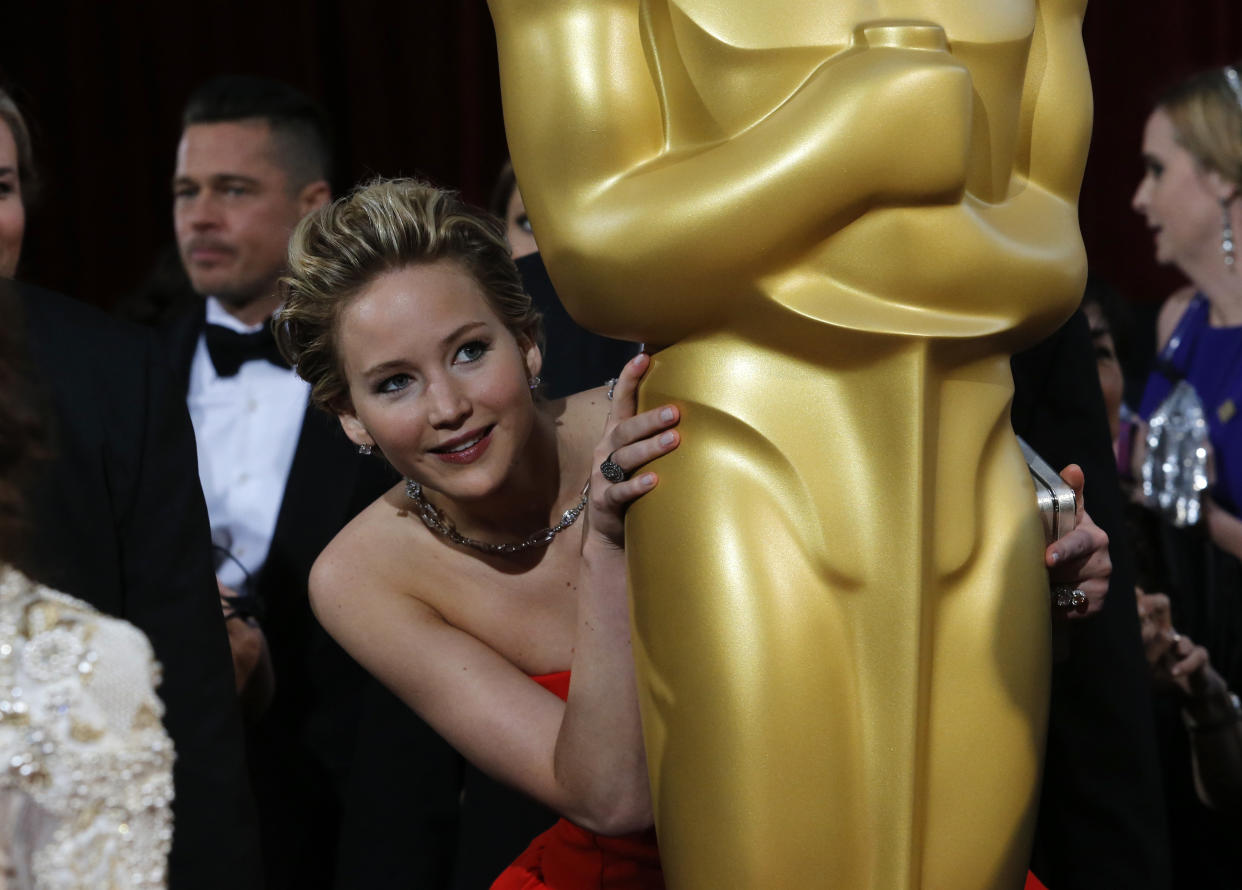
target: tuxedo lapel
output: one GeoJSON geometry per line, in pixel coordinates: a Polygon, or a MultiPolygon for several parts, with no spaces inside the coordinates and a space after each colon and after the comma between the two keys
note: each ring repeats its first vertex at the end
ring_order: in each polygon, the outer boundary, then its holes
{"type": "Polygon", "coordinates": [[[293,608],[304,607],[308,577],[313,562],[341,528],[361,510],[395,482],[397,477],[377,460],[360,456],[342,431],[337,418],[308,405],[283,495],[268,556],[258,580],[258,591],[267,601],[268,609],[280,609],[282,601],[293,608]]]}
{"type": "Polygon", "coordinates": [[[312,563],[319,553],[352,515],[351,506],[358,483],[358,470],[361,462],[335,419],[308,405],[285,488],[273,536],[271,549],[260,580],[260,589],[282,582],[280,586],[293,582],[289,588],[303,593],[312,563]]]}
{"type": "Polygon", "coordinates": [[[175,379],[178,390],[183,393],[188,390],[191,365],[200,335],[204,329],[206,322],[206,301],[201,301],[193,311],[180,314],[160,327],[160,335],[165,351],[165,360],[175,379]]]}
{"type": "Polygon", "coordinates": [[[307,598],[308,577],[314,561],[341,528],[362,508],[391,484],[383,476],[377,485],[374,473],[382,468],[378,461],[358,455],[333,416],[308,407],[287,482],[267,559],[258,577],[257,590],[264,602],[267,617],[263,620],[279,689],[268,720],[299,727],[298,737],[328,769],[336,783],[343,783],[348,770],[358,715],[357,689],[367,681],[363,672],[326,633],[312,615],[307,598]],[[281,677],[297,677],[298,682],[280,683],[281,677]]]}

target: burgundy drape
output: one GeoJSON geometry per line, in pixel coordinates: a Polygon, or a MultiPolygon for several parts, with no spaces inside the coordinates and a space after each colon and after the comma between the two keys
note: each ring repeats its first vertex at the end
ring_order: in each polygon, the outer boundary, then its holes
{"type": "MultiPolygon", "coordinates": [[[[0,76],[13,87],[39,128],[38,155],[49,185],[44,205],[31,219],[21,276],[108,307],[142,280],[160,247],[171,241],[169,187],[181,105],[191,88],[215,73],[257,73],[288,80],[325,102],[338,129],[338,187],[375,174],[419,173],[482,202],[505,152],[492,31],[484,0],[215,0],[190,4],[83,0],[7,3],[0,15],[0,76]]],[[[1092,0],[1085,32],[1096,95],[1096,126],[1082,201],[1083,229],[1093,267],[1129,294],[1156,300],[1173,288],[1177,275],[1156,270],[1146,226],[1127,206],[1140,172],[1138,156],[1142,124],[1158,87],[1183,73],[1242,56],[1242,4],[1235,0],[1092,0]]]]}

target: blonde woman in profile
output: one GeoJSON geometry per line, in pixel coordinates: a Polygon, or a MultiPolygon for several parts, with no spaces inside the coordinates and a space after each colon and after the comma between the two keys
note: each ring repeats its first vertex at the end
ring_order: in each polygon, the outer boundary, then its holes
{"type": "MultiPolygon", "coordinates": [[[[1239,264],[1242,236],[1242,68],[1233,65],[1201,72],[1166,91],[1146,121],[1142,149],[1145,173],[1133,197],[1133,208],[1148,220],[1158,263],[1176,266],[1191,282],[1166,299],[1157,321],[1157,369],[1151,374],[1138,412],[1146,421],[1180,379],[1190,382],[1204,407],[1216,478],[1203,507],[1208,531],[1219,546],[1242,559],[1242,424],[1233,420],[1242,408],[1242,268],[1239,264]]],[[[1136,466],[1143,461],[1142,450],[1136,453],[1136,466]]]]}
{"type": "Polygon", "coordinates": [[[1146,122],[1141,142],[1145,172],[1131,204],[1149,222],[1157,262],[1177,267],[1190,282],[1167,298],[1157,319],[1157,358],[1138,411],[1144,422],[1135,440],[1133,465],[1136,477],[1142,477],[1149,420],[1170,414],[1168,398],[1189,383],[1206,426],[1208,460],[1215,476],[1201,498],[1201,521],[1183,529],[1162,518],[1146,549],[1157,569],[1137,599],[1156,695],[1154,699],[1161,739],[1172,861],[1176,886],[1232,888],[1242,885],[1242,855],[1237,846],[1237,813],[1242,810],[1242,708],[1236,693],[1242,690],[1242,563],[1242,333],[1242,199],[1242,62],[1201,71],[1173,85],[1160,96],[1146,122]]]}

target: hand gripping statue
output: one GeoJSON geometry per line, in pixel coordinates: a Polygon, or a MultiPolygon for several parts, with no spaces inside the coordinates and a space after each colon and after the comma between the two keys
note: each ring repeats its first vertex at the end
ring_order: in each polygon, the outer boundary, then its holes
{"type": "Polygon", "coordinates": [[[642,709],[662,856],[669,888],[1019,888],[1031,842],[1048,693],[1048,589],[1030,480],[1009,425],[1009,354],[1051,332],[1076,305],[1086,270],[1075,210],[1090,128],[1089,84],[1080,34],[1084,0],[732,0],[493,0],[510,148],[529,212],[557,290],[581,322],[603,334],[644,341],[657,350],[642,401],[682,405],[682,447],[660,462],[661,486],[631,511],[627,534],[642,709]]]}

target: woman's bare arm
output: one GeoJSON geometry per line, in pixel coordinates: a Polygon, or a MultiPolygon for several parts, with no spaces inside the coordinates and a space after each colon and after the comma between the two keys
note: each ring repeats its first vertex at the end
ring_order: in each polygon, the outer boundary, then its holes
{"type": "MultiPolygon", "coordinates": [[[[386,565],[383,546],[370,546],[363,534],[338,538],[317,561],[311,576],[311,602],[320,621],[342,646],[480,769],[528,794],[589,830],[611,835],[649,826],[651,812],[632,661],[622,531],[623,508],[657,483],[652,473],[641,472],[622,484],[607,484],[596,471],[576,582],[577,608],[571,683],[567,704],[534,683],[525,673],[489,645],[453,625],[428,604],[409,593],[409,579],[386,565]]],[[[650,360],[643,356],[628,365],[618,384],[604,457],[615,450],[628,471],[677,446],[676,412],[664,419],[658,409],[633,417],[634,386],[650,360]],[[662,432],[672,432],[671,440],[660,442],[662,432]]]]}

